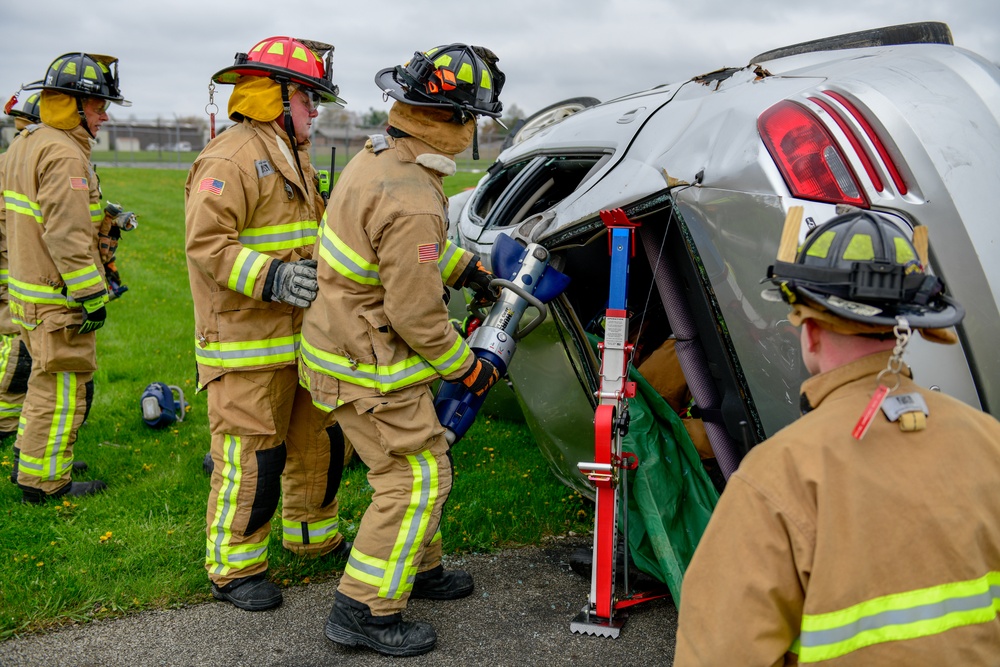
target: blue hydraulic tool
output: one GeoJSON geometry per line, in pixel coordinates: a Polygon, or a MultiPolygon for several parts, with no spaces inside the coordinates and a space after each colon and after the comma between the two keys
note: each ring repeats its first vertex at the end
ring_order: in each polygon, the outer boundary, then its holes
{"type": "MultiPolygon", "coordinates": [[[[549,265],[550,253],[539,244],[533,243],[524,246],[507,236],[499,235],[494,243],[491,255],[494,277],[490,287],[501,288],[500,296],[482,323],[469,337],[468,344],[475,354],[493,364],[502,378],[506,374],[518,340],[534,330],[547,316],[547,303],[559,295],[569,283],[569,277],[549,265]],[[529,304],[538,311],[536,317],[519,329],[521,319],[529,304]]],[[[447,430],[446,437],[451,444],[461,439],[471,426],[485,399],[485,395],[477,397],[459,382],[442,382],[435,400],[436,411],[440,422],[447,430]]]]}

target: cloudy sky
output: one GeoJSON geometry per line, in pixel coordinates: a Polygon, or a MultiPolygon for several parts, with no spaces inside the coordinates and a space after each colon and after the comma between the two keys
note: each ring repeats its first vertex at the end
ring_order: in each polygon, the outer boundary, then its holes
{"type": "MultiPolygon", "coordinates": [[[[327,2],[296,0],[214,0],[33,0],[4,3],[0,27],[4,67],[0,69],[0,94],[6,98],[23,84],[42,77],[53,58],[72,50],[119,56],[122,91],[133,103],[132,109],[111,108],[117,120],[165,118],[205,114],[210,75],[233,62],[234,55],[267,36],[288,35],[335,44],[334,77],[350,110],[389,109],[372,80],[377,70],[405,62],[415,50],[455,41],[485,45],[496,52],[508,80],[501,99],[530,113],[553,102],[578,95],[604,100],[657,85],[677,81],[724,66],[743,66],[756,54],[779,46],[881,26],[930,20],[948,22],[956,44],[1000,63],[1000,3],[995,0],[851,0],[790,2],[786,0],[694,0],[516,0],[447,2],[427,0],[370,0],[327,2]]],[[[229,88],[221,87],[216,100],[224,113],[229,88]]]]}

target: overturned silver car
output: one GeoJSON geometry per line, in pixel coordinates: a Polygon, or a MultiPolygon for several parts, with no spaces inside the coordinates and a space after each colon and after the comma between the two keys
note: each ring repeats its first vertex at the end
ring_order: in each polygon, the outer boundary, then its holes
{"type": "Polygon", "coordinates": [[[798,335],[786,320],[787,306],[763,299],[761,281],[776,255],[785,216],[791,206],[805,207],[801,235],[849,206],[876,210],[893,218],[905,232],[924,224],[930,231],[931,268],[967,310],[958,345],[945,348],[917,340],[906,353],[917,380],[994,414],[1000,407],[1000,359],[995,342],[1000,320],[1000,69],[982,57],[953,45],[948,27],[940,23],[922,23],[871,30],[773,50],[753,57],[747,66],[723,69],[556,116],[548,108],[544,122],[525,125],[531,136],[505,149],[474,190],[452,199],[451,238],[486,259],[498,234],[541,244],[551,252],[554,266],[572,278],[567,291],[550,305],[551,319],[521,342],[509,374],[528,424],[559,478],[590,496],[591,487],[576,465],[593,457],[593,420],[600,367],[591,340],[602,337],[609,278],[608,238],[599,211],[619,208],[640,225],[628,296],[637,367],[670,338],[722,475],[728,476],[749,449],[799,416],[798,388],[807,373],[800,360],[798,335]]]}

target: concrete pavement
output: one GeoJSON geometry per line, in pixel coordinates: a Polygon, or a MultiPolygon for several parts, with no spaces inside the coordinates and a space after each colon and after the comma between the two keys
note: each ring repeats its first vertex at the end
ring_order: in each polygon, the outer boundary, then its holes
{"type": "Polygon", "coordinates": [[[555,539],[544,547],[506,550],[495,554],[449,557],[444,565],[467,569],[475,578],[476,590],[468,599],[444,602],[412,600],[403,618],[431,622],[439,635],[436,649],[427,655],[411,658],[388,658],[364,649],[344,649],[326,639],[323,632],[337,580],[287,589],[282,607],[250,614],[220,601],[168,611],[147,612],[112,621],[99,621],[51,633],[10,640],[0,644],[0,667],[112,667],[142,665],[189,667],[212,666],[297,667],[349,664],[356,667],[408,664],[413,666],[524,665],[644,665],[650,667],[672,663],[677,612],[669,597],[634,607],[617,640],[570,633],[570,622],[586,602],[590,581],[571,571],[568,558],[574,548],[591,546],[589,538],[555,539]]]}

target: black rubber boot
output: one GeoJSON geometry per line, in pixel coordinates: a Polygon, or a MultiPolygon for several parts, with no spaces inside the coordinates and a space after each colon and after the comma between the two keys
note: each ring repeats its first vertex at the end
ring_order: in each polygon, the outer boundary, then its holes
{"type": "Polygon", "coordinates": [[[241,609],[248,611],[261,611],[277,607],[282,603],[283,597],[279,588],[268,580],[265,573],[237,579],[222,587],[212,584],[212,593],[215,598],[229,602],[241,609]]]}
{"type": "Polygon", "coordinates": [[[400,613],[384,616],[372,616],[369,606],[343,595],[339,591],[335,593],[335,602],[325,626],[325,634],[328,639],[343,646],[364,646],[384,655],[393,656],[414,656],[426,653],[433,649],[436,643],[436,633],[431,625],[423,622],[404,622],[400,613]]]}
{"type": "Polygon", "coordinates": [[[443,566],[441,565],[416,575],[412,591],[410,597],[414,599],[449,600],[462,598],[472,594],[474,587],[473,579],[470,574],[463,570],[444,570],[443,566]]]}
{"type": "MultiPolygon", "coordinates": [[[[19,468],[19,448],[15,447],[13,449],[13,468],[10,477],[10,481],[15,484],[17,484],[17,480],[19,468]]],[[[74,461],[72,465],[72,473],[80,473],[88,470],[88,464],[82,461],[74,461]]]]}
{"type": "Polygon", "coordinates": [[[323,561],[338,562],[346,562],[348,559],[354,543],[345,539],[335,548],[329,552],[320,556],[323,561]]]}
{"type": "Polygon", "coordinates": [[[17,484],[22,491],[22,502],[30,504],[40,504],[49,499],[55,499],[67,497],[82,497],[102,492],[107,489],[107,485],[100,479],[86,482],[71,482],[54,493],[48,494],[38,489],[17,484]]]}

